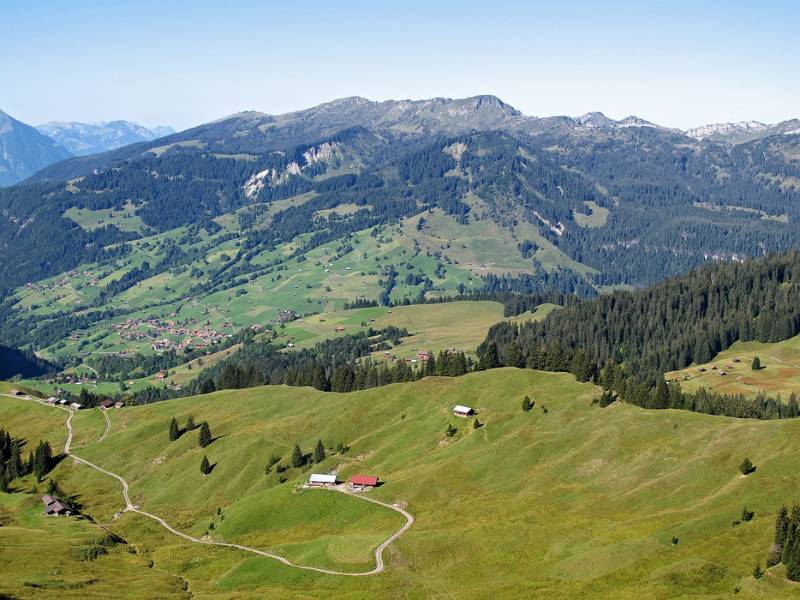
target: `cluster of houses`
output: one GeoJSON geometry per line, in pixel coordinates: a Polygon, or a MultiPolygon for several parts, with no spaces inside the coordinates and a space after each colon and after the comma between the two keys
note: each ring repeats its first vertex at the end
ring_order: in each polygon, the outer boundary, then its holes
{"type": "MultiPolygon", "coordinates": [[[[197,348],[201,349],[221,342],[234,336],[233,334],[218,331],[212,327],[209,321],[202,325],[198,325],[197,321],[193,319],[182,321],[168,320],[164,321],[153,316],[146,319],[129,319],[113,327],[124,341],[133,341],[147,338],[151,340],[151,349],[157,352],[162,352],[171,350],[182,351],[188,348],[197,348]],[[181,337],[180,341],[165,336],[181,337]]],[[[228,321],[222,324],[223,329],[232,329],[233,325],[228,321]]]]}
{"type": "Polygon", "coordinates": [[[56,397],[49,397],[46,401],[49,405],[53,405],[68,406],[75,410],[80,410],[84,408],[84,406],[77,402],[70,402],[66,399],[60,399],[56,397]]]}
{"type": "Polygon", "coordinates": [[[61,374],[49,380],[49,383],[54,384],[90,385],[97,385],[98,379],[87,374],[61,374]]]}
{"type": "Polygon", "coordinates": [[[42,500],[45,514],[49,516],[69,516],[76,513],[75,509],[68,503],[59,499],[59,498],[49,495],[45,495],[41,498],[42,500]]]}
{"type": "MultiPolygon", "coordinates": [[[[352,491],[364,491],[369,490],[379,485],[379,479],[377,476],[365,475],[355,475],[351,477],[348,488],[352,491]]],[[[339,484],[336,474],[320,474],[312,473],[309,477],[307,486],[316,488],[323,487],[331,487],[339,484]]]]}
{"type": "MultiPolygon", "coordinates": [[[[66,406],[74,410],[80,410],[84,408],[82,404],[75,402],[70,403],[67,399],[54,397],[51,396],[46,400],[47,404],[55,406],[55,405],[66,406]]],[[[106,410],[113,408],[122,408],[124,404],[120,401],[114,401],[107,399],[100,401],[100,407],[106,410]]]]}
{"type": "MultiPolygon", "coordinates": [[[[30,282],[26,284],[26,289],[33,291],[41,291],[59,288],[63,287],[69,284],[69,280],[81,276],[91,278],[87,283],[91,286],[95,286],[98,285],[98,279],[93,271],[88,271],[72,270],[65,274],[66,275],[50,284],[42,284],[30,282]]],[[[108,273],[103,273],[98,276],[103,277],[108,276],[108,273]]]]}

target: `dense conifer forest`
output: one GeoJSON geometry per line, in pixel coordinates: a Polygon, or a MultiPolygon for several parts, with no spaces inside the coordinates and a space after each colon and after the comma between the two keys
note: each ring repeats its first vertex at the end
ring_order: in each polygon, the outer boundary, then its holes
{"type": "Polygon", "coordinates": [[[557,311],[541,322],[499,323],[492,328],[479,350],[481,368],[490,368],[502,365],[571,372],[581,381],[596,380],[628,402],[652,408],[676,407],[716,414],[764,418],[797,416],[797,403],[786,405],[773,399],[760,397],[753,401],[701,391],[691,395],[681,393],[676,385],[667,385],[662,376],[666,372],[707,361],[737,340],[780,341],[800,333],[800,253],[791,252],[753,260],[709,265],[642,290],[616,292],[557,311]]]}

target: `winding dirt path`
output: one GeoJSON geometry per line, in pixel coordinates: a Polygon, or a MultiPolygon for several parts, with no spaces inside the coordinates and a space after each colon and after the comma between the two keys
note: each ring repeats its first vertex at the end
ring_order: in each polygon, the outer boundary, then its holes
{"type": "MultiPolygon", "coordinates": [[[[399,513],[405,517],[406,523],[377,547],[374,552],[376,566],[368,572],[344,572],[293,563],[287,559],[276,554],[239,544],[206,540],[189,535],[174,528],[161,517],[142,510],[131,502],[129,494],[129,483],[119,475],[104,469],[74,454],[71,450],[73,436],[72,421],[75,411],[60,405],[54,406],[68,413],[65,423],[67,431],[64,453],[80,463],[117,480],[121,484],[123,497],[126,505],[122,512],[130,512],[139,514],[155,521],[172,534],[194,543],[238,549],[247,552],[276,560],[291,567],[325,574],[358,577],[380,574],[385,568],[383,552],[390,544],[410,528],[414,521],[413,515],[401,507],[362,495],[353,494],[343,487],[330,489],[351,497],[385,507],[399,513]]],[[[27,396],[13,396],[6,394],[0,395],[12,398],[33,401],[46,406],[50,405],[38,399],[27,396]]],[[[105,439],[110,430],[111,424],[107,414],[103,411],[107,426],[102,436],[96,443],[105,439]]]]}

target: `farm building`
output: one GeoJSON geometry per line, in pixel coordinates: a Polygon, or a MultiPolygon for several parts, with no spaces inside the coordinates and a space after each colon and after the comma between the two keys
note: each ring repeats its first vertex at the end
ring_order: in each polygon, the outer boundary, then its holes
{"type": "Polygon", "coordinates": [[[11,389],[10,391],[10,395],[15,396],[22,396],[26,395],[21,391],[16,389],[11,389]]]}
{"type": "Polygon", "coordinates": [[[114,407],[118,409],[122,408],[123,406],[123,402],[119,401],[118,401],[114,403],[114,407]]]}
{"type": "Polygon", "coordinates": [[[335,485],[337,481],[336,475],[324,474],[311,474],[309,478],[308,484],[313,487],[322,487],[331,485],[335,485]]]}
{"type": "Polygon", "coordinates": [[[336,332],[343,332],[345,331],[345,327],[341,325],[337,325],[335,329],[336,332]]]}
{"type": "Polygon", "coordinates": [[[45,514],[53,516],[71,515],[75,512],[70,506],[57,498],[49,495],[42,496],[45,514]]]}
{"type": "Polygon", "coordinates": [[[431,355],[429,352],[419,352],[417,356],[418,356],[418,359],[424,362],[430,361],[431,355]]]}
{"type": "Polygon", "coordinates": [[[106,399],[100,402],[100,406],[104,409],[109,409],[113,407],[114,406],[114,402],[110,400],[106,399]]]}
{"type": "Polygon", "coordinates": [[[453,409],[453,413],[455,416],[464,417],[474,416],[475,412],[472,408],[466,406],[460,405],[456,405],[453,409]]]}
{"type": "Polygon", "coordinates": [[[75,402],[69,404],[72,409],[79,410],[83,408],[83,405],[79,403],[75,402]]]}
{"type": "Polygon", "coordinates": [[[62,400],[58,400],[58,404],[62,405],[66,405],[67,404],[67,400],[65,399],[60,399],[62,400]]]}
{"type": "Polygon", "coordinates": [[[378,480],[378,476],[357,475],[351,476],[350,488],[354,490],[361,490],[370,489],[377,486],[378,480]]]}
{"type": "Polygon", "coordinates": [[[47,399],[47,403],[51,405],[53,405],[57,403],[58,401],[59,400],[55,397],[50,397],[47,399]]]}

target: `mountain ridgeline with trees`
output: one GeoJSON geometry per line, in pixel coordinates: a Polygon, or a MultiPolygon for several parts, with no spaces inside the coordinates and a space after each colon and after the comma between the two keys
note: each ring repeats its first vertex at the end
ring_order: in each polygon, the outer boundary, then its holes
{"type": "Polygon", "coordinates": [[[554,371],[570,371],[581,381],[596,381],[625,401],[648,408],[680,408],[714,414],[758,418],[798,417],[797,401],[792,399],[787,403],[760,395],[754,399],[713,393],[703,389],[691,394],[682,392],[677,384],[666,384],[664,373],[709,360],[738,340],[769,342],[784,340],[800,333],[800,254],[794,252],[771,255],[760,259],[709,265],[641,290],[615,292],[556,311],[540,322],[513,323],[505,322],[493,326],[479,349],[479,368],[513,366],[554,371]]]}
{"type": "Polygon", "coordinates": [[[800,188],[793,183],[800,174],[800,136],[789,131],[735,145],[693,137],[643,122],[633,126],[588,126],[580,119],[527,117],[491,95],[471,98],[378,103],[351,97],[285,115],[242,113],[154,141],[138,143],[95,156],[74,158],[49,166],[21,184],[0,191],[0,274],[4,286],[15,286],[127,251],[124,243],[147,233],[123,230],[112,224],[85,230],[67,216],[69,210],[121,209],[129,203],[150,232],[164,232],[183,226],[215,227],[216,216],[236,213],[243,230],[242,262],[256,249],[284,244],[304,235],[297,254],[374,225],[391,223],[437,208],[464,224],[486,218],[508,230],[523,222],[535,230],[537,239],[518,239],[520,255],[529,259],[544,242],[597,272],[588,278],[591,285],[622,283],[643,285],[697,266],[711,258],[741,258],[800,245],[800,188]],[[309,200],[270,214],[270,227],[259,227],[258,213],[276,202],[303,195],[309,200]],[[317,214],[344,204],[358,207],[351,214],[317,214]],[[580,217],[596,211],[599,219],[589,226],[580,217]]]}

